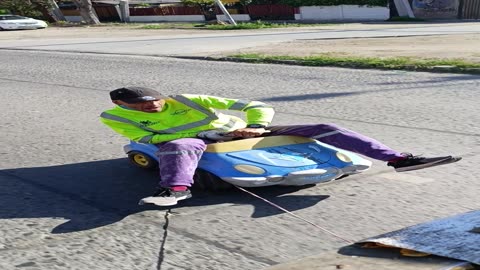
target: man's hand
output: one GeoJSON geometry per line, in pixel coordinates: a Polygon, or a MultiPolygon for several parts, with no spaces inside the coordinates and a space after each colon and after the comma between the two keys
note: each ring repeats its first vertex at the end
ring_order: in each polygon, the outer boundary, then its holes
{"type": "Polygon", "coordinates": [[[261,136],[263,134],[268,132],[270,131],[263,129],[265,128],[242,128],[228,133],[228,136],[245,138],[249,138],[261,136]]]}

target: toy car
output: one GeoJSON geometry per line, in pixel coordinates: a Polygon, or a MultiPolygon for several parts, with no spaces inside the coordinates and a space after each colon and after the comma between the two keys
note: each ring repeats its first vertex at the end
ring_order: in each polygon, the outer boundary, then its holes
{"type": "MultiPolygon", "coordinates": [[[[243,187],[256,187],[276,185],[290,185],[297,186],[329,182],[353,174],[362,172],[370,168],[372,163],[351,152],[336,148],[309,138],[293,136],[271,136],[212,143],[208,145],[200,160],[194,179],[194,187],[214,190],[223,189],[235,185],[243,187]]],[[[123,147],[132,163],[139,167],[149,169],[158,167],[158,159],[155,154],[158,149],[155,145],[131,142],[123,147]]]]}

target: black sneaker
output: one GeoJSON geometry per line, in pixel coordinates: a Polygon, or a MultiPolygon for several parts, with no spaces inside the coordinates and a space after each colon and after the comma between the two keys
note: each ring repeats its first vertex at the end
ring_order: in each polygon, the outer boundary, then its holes
{"type": "Polygon", "coordinates": [[[142,205],[147,203],[154,204],[160,206],[169,206],[176,205],[178,201],[187,199],[192,197],[191,192],[190,190],[180,191],[174,191],[170,189],[166,188],[159,188],[153,195],[149,197],[144,198],[139,201],[139,205],[142,205]]]}
{"type": "Polygon", "coordinates": [[[440,157],[435,157],[429,158],[418,156],[414,156],[411,154],[406,154],[406,158],[395,162],[388,162],[387,165],[395,168],[395,171],[400,172],[415,170],[441,165],[452,163],[461,160],[461,157],[446,156],[440,157]]]}

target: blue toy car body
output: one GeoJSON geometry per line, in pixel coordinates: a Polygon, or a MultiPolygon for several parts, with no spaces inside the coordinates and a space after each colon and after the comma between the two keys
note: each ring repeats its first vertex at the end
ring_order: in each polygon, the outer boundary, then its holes
{"type": "MultiPolygon", "coordinates": [[[[330,146],[308,138],[293,136],[272,136],[213,143],[208,145],[198,165],[199,169],[206,171],[231,184],[243,187],[255,187],[277,185],[289,185],[298,186],[328,182],[349,175],[362,172],[370,168],[371,162],[353,153],[330,146]]],[[[131,161],[138,166],[146,168],[157,166],[158,160],[155,153],[159,149],[154,145],[131,142],[123,148],[129,156],[131,161]]]]}

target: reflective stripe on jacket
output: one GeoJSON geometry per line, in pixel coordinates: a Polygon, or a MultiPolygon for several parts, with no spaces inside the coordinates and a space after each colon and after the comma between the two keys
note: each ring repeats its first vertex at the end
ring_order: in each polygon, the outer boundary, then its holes
{"type": "Polygon", "coordinates": [[[231,99],[202,95],[176,95],[165,100],[165,105],[161,112],[149,113],[123,108],[119,106],[101,113],[101,121],[118,133],[134,141],[145,143],[158,143],[183,138],[196,137],[197,133],[201,131],[213,129],[222,129],[229,131],[244,127],[248,124],[259,124],[268,125],[272,120],[274,113],[273,109],[269,106],[261,102],[255,101],[247,101],[236,99],[231,99]],[[234,110],[246,112],[247,123],[237,117],[223,114],[214,110],[234,110]]]}

